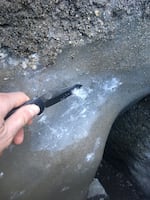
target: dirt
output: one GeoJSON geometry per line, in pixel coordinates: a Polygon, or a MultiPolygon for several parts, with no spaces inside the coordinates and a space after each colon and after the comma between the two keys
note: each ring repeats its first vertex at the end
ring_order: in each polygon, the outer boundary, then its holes
{"type": "Polygon", "coordinates": [[[27,57],[33,54],[37,53],[40,61],[43,65],[48,65],[54,63],[58,54],[60,54],[63,48],[68,45],[83,45],[88,42],[92,42],[95,40],[107,40],[114,37],[114,32],[119,28],[119,24],[123,20],[142,19],[150,17],[150,4],[148,0],[122,0],[124,1],[116,0],[72,0],[74,1],[66,0],[35,0],[37,1],[29,0],[0,0],[0,47],[5,48],[11,53],[20,56],[27,57]]]}

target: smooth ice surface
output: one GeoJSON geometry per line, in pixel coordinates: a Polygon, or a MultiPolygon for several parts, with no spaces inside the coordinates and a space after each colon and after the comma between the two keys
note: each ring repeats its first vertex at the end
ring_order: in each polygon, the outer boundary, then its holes
{"type": "Polygon", "coordinates": [[[51,112],[51,108],[48,108],[45,113],[41,115],[37,121],[37,124],[36,133],[41,136],[39,141],[35,140],[36,135],[34,130],[31,126],[31,150],[36,151],[47,150],[56,151],[64,149],[67,145],[71,145],[74,141],[78,141],[83,138],[88,136],[89,131],[92,124],[100,113],[99,109],[105,102],[108,96],[116,90],[121,84],[120,80],[114,77],[102,82],[101,80],[96,80],[96,76],[91,82],[89,86],[84,86],[80,89],[75,89],[72,96],[67,99],[54,107],[58,109],[57,113],[51,112]],[[114,88],[111,91],[110,88],[114,88]],[[99,91],[99,93],[96,92],[99,91]]]}

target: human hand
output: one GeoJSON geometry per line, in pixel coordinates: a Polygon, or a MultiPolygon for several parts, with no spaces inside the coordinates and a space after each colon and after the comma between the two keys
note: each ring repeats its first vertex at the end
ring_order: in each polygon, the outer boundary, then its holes
{"type": "Polygon", "coordinates": [[[24,94],[25,93],[20,92],[17,92],[13,93],[0,93],[0,154],[2,153],[4,149],[5,149],[13,142],[16,144],[20,144],[23,142],[24,136],[24,132],[23,127],[26,125],[31,123],[33,117],[39,113],[40,111],[39,107],[33,104],[31,105],[27,105],[20,108],[6,120],[4,120],[4,119],[8,112],[14,108],[19,106],[24,103],[24,102],[29,100],[29,97],[24,94]]]}

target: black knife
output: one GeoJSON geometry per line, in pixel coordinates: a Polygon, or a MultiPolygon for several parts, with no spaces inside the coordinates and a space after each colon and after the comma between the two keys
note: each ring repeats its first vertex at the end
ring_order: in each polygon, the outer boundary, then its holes
{"type": "Polygon", "coordinates": [[[5,116],[5,120],[9,117],[17,110],[23,106],[31,104],[35,104],[35,105],[39,106],[40,110],[39,114],[38,114],[39,116],[42,112],[43,114],[44,109],[53,105],[65,99],[71,95],[72,95],[73,90],[75,89],[79,89],[83,86],[81,84],[77,84],[69,88],[63,90],[63,91],[52,94],[51,91],[49,95],[49,93],[47,93],[37,98],[32,99],[26,102],[18,107],[17,107],[13,109],[5,116]],[[51,96],[51,98],[48,97],[51,96]]]}

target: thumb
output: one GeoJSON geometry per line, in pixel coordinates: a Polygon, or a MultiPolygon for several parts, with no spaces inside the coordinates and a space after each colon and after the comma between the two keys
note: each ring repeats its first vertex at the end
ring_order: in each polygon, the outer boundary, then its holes
{"type": "Polygon", "coordinates": [[[5,121],[5,127],[7,131],[7,134],[11,135],[13,139],[17,132],[23,127],[35,116],[40,112],[40,108],[36,105],[32,104],[33,105],[28,105],[24,106],[19,109],[5,121]]]}

